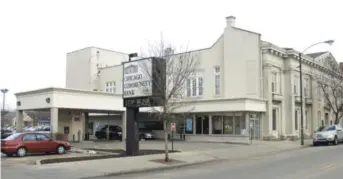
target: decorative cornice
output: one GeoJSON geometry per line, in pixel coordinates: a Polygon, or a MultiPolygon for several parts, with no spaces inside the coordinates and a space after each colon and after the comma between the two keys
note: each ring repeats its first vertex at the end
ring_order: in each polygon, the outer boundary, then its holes
{"type": "MultiPolygon", "coordinates": [[[[286,50],[269,43],[270,44],[266,43],[267,44],[264,44],[262,49],[261,50],[265,52],[263,53],[267,53],[283,58],[292,58],[296,60],[298,60],[300,59],[299,52],[296,51],[292,49],[290,50],[286,50]]],[[[310,57],[304,54],[302,54],[301,59],[303,64],[307,65],[320,71],[331,74],[331,75],[336,75],[339,77],[343,78],[343,75],[340,73],[336,73],[334,74],[333,71],[323,66],[316,62],[315,63],[315,58],[310,57]]],[[[329,57],[327,56],[326,56],[327,58],[329,57]]]]}

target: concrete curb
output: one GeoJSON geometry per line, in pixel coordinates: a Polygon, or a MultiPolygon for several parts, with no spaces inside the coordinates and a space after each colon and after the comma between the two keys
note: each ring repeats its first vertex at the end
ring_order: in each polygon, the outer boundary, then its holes
{"type": "Polygon", "coordinates": [[[44,159],[36,160],[36,165],[43,165],[57,163],[64,163],[80,161],[91,160],[95,160],[111,158],[116,158],[119,156],[116,154],[105,154],[101,155],[95,155],[85,156],[67,157],[56,158],[44,159]]]}
{"type": "Polygon", "coordinates": [[[174,165],[167,165],[159,167],[155,167],[146,169],[145,168],[141,169],[125,170],[127,171],[112,172],[106,173],[100,175],[96,175],[92,176],[79,178],[80,179],[92,179],[100,177],[111,176],[116,176],[128,174],[133,174],[145,172],[150,172],[158,170],[159,171],[175,169],[188,166],[192,166],[196,165],[207,164],[214,162],[227,161],[241,161],[249,159],[256,157],[266,156],[267,155],[279,153],[288,152],[303,149],[311,147],[309,146],[311,145],[307,145],[299,147],[287,149],[279,150],[278,151],[266,152],[250,156],[237,158],[231,159],[225,159],[215,158],[210,160],[202,161],[191,163],[180,164],[174,165]]]}

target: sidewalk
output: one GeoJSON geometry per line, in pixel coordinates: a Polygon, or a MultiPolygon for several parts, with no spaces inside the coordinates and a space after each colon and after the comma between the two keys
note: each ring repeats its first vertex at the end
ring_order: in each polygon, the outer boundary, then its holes
{"type": "Polygon", "coordinates": [[[167,164],[158,163],[150,160],[163,159],[165,154],[132,157],[118,158],[98,160],[66,163],[51,164],[39,166],[34,166],[30,171],[38,175],[37,178],[66,178],[70,179],[89,178],[110,175],[116,175],[128,173],[148,171],[160,169],[181,167],[185,166],[214,161],[227,160],[238,160],[275,153],[286,151],[296,150],[302,148],[299,144],[291,141],[287,142],[283,141],[284,142],[261,142],[257,144],[233,147],[225,149],[216,149],[197,151],[177,153],[170,154],[170,158],[176,160],[180,161],[179,163],[167,164]]]}
{"type": "MultiPolygon", "coordinates": [[[[185,152],[190,151],[201,150],[205,150],[221,148],[226,148],[233,147],[239,145],[243,145],[241,144],[234,144],[215,142],[216,143],[208,142],[197,142],[179,141],[175,141],[174,144],[174,149],[177,150],[185,152]]],[[[74,148],[84,149],[88,148],[107,149],[125,149],[125,144],[124,142],[112,141],[104,141],[96,142],[86,141],[88,142],[77,143],[73,143],[72,146],[74,148]]],[[[153,149],[164,150],[164,141],[159,141],[153,140],[151,141],[141,141],[139,144],[139,148],[142,149],[153,149]]],[[[169,149],[171,149],[172,145],[172,141],[168,143],[169,149]]]]}

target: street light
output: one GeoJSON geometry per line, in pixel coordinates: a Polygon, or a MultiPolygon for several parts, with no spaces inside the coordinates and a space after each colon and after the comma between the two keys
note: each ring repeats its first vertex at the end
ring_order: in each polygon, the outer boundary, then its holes
{"type": "Polygon", "coordinates": [[[306,51],[314,46],[321,44],[327,44],[332,45],[334,42],[334,40],[326,40],[328,41],[324,41],[316,43],[311,45],[301,52],[299,52],[299,64],[300,82],[300,94],[301,112],[301,129],[300,133],[301,141],[301,145],[304,145],[304,131],[303,126],[304,128],[303,119],[303,94],[302,77],[302,53],[305,53],[306,51]]]}
{"type": "Polygon", "coordinates": [[[3,108],[1,113],[0,111],[1,115],[1,117],[0,115],[2,121],[5,115],[5,96],[6,94],[9,90],[5,88],[3,89],[0,90],[3,94],[3,108]]]}
{"type": "Polygon", "coordinates": [[[1,88],[1,92],[3,93],[3,112],[5,109],[5,98],[6,94],[9,90],[6,88],[2,89],[1,88]]]}

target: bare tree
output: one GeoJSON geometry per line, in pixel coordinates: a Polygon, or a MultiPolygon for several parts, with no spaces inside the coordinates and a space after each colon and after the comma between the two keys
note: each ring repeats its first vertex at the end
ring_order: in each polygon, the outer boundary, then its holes
{"type": "MultiPolygon", "coordinates": [[[[153,82],[158,91],[164,92],[163,97],[153,97],[153,101],[158,101],[158,103],[163,105],[156,107],[151,107],[149,111],[152,116],[163,122],[164,137],[165,145],[165,162],[169,161],[168,138],[169,131],[168,130],[168,121],[182,119],[190,115],[189,113],[193,110],[194,106],[194,100],[190,101],[187,101],[186,95],[190,93],[190,88],[186,90],[187,86],[185,85],[190,85],[190,80],[196,73],[198,68],[199,62],[199,57],[198,52],[191,52],[186,50],[179,50],[170,44],[167,44],[164,40],[162,35],[160,41],[156,43],[148,43],[148,49],[146,54],[140,55],[143,57],[159,57],[162,59],[157,62],[165,65],[165,75],[157,75],[157,80],[153,82]],[[183,108],[182,113],[177,111],[182,108],[183,108]],[[162,81],[165,85],[160,85],[162,81]]],[[[156,65],[157,68],[160,65],[156,65]]],[[[152,76],[154,74],[148,74],[152,76]]],[[[155,68],[152,71],[156,70],[155,68]]],[[[161,74],[164,74],[162,71],[161,74]]],[[[160,69],[156,69],[159,71],[160,69]]]]}
{"type": "Polygon", "coordinates": [[[335,117],[335,122],[333,123],[338,124],[340,119],[343,117],[343,76],[340,72],[339,66],[337,62],[335,60],[327,59],[329,60],[325,60],[323,66],[320,67],[316,70],[312,71],[313,75],[312,75],[314,80],[317,84],[319,98],[323,95],[325,104],[327,108],[329,108],[333,113],[335,117]]]}

